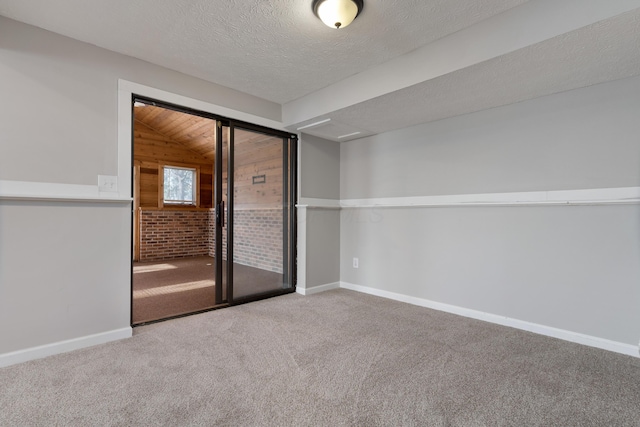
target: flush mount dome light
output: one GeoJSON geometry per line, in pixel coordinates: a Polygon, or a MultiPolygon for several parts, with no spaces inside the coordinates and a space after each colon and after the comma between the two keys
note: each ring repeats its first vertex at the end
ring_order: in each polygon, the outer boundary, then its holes
{"type": "Polygon", "coordinates": [[[363,0],[313,0],[312,7],[315,15],[318,16],[328,27],[339,29],[347,26],[359,15],[363,8],[363,0]]]}

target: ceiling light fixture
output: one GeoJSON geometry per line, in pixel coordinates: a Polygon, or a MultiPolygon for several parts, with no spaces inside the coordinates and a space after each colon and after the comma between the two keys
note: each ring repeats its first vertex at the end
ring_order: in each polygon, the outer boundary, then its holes
{"type": "Polygon", "coordinates": [[[360,14],[363,8],[363,0],[313,0],[312,7],[314,14],[328,26],[337,29],[346,27],[360,14]]]}

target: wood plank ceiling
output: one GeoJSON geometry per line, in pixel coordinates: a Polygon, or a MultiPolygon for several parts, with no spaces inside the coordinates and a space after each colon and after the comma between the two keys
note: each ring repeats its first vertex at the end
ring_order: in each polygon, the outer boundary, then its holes
{"type": "Polygon", "coordinates": [[[183,145],[190,150],[213,162],[215,158],[215,146],[216,124],[214,120],[159,107],[148,105],[147,106],[134,108],[134,120],[150,128],[164,136],[183,145]]]}
{"type": "MultiPolygon", "coordinates": [[[[216,124],[215,120],[151,105],[134,108],[134,121],[147,127],[167,138],[184,146],[189,150],[205,158],[213,164],[215,157],[216,124]]],[[[245,157],[248,152],[254,153],[244,161],[250,160],[259,164],[265,154],[263,150],[268,147],[272,147],[274,143],[279,146],[280,138],[259,133],[237,129],[235,133],[234,144],[236,155],[245,157]]],[[[223,144],[226,143],[227,134],[223,132],[223,144]]]]}

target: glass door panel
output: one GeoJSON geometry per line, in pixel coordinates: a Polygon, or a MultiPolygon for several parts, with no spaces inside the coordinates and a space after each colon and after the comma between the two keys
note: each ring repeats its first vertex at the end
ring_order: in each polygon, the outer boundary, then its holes
{"type": "Polygon", "coordinates": [[[216,303],[236,303],[292,291],[295,281],[293,255],[295,251],[294,202],[295,196],[295,148],[296,140],[263,130],[255,130],[229,122],[219,121],[216,167],[215,199],[216,203],[216,228],[215,232],[217,273],[216,282],[221,284],[216,290],[216,303]]]}
{"type": "Polygon", "coordinates": [[[215,297],[217,285],[215,281],[216,271],[215,250],[212,238],[215,228],[212,212],[214,208],[213,188],[216,172],[215,168],[217,121],[189,110],[150,99],[134,96],[132,103],[133,210],[132,214],[134,258],[132,264],[131,323],[137,325],[214,308],[218,303],[215,297]]]}
{"type": "Polygon", "coordinates": [[[229,205],[232,212],[232,243],[233,265],[232,271],[234,300],[281,290],[291,287],[289,276],[289,204],[288,187],[289,171],[287,166],[288,139],[241,128],[233,128],[232,145],[232,173],[233,199],[229,205]]]}

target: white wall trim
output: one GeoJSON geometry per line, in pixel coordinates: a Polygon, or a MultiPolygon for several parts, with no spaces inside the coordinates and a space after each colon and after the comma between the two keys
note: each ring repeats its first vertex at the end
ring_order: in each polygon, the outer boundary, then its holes
{"type": "Polygon", "coordinates": [[[344,208],[399,207],[432,207],[469,206],[520,206],[543,205],[557,206],[568,205],[598,205],[621,204],[640,204],[640,187],[615,188],[522,192],[475,194],[406,197],[369,198],[365,199],[342,199],[340,205],[344,208]]]}
{"type": "Polygon", "coordinates": [[[333,282],[335,283],[330,283],[322,285],[315,286],[307,288],[296,288],[296,292],[302,295],[311,295],[330,290],[340,288],[341,282],[333,282]]]}
{"type": "Polygon", "coordinates": [[[101,344],[122,339],[128,338],[132,336],[132,327],[124,328],[86,336],[21,350],[4,354],[0,354],[0,368],[53,355],[101,344]]]}
{"type": "Polygon", "coordinates": [[[97,185],[87,185],[35,182],[16,181],[10,180],[0,180],[0,200],[29,200],[52,201],[84,201],[107,202],[129,202],[133,199],[130,197],[121,197],[118,193],[110,192],[100,192],[97,185]]]}
{"type": "Polygon", "coordinates": [[[345,282],[340,282],[340,287],[343,288],[428,308],[488,322],[531,332],[576,343],[640,358],[640,351],[638,347],[632,345],[547,326],[507,317],[447,304],[425,299],[345,282]]]}
{"type": "Polygon", "coordinates": [[[364,199],[328,199],[304,197],[300,197],[300,205],[310,209],[315,208],[361,208],[384,207],[447,207],[470,206],[522,206],[545,205],[551,206],[584,205],[640,204],[640,187],[620,187],[614,188],[519,192],[472,194],[401,197],[370,198],[364,199]]]}
{"type": "Polygon", "coordinates": [[[305,197],[300,197],[300,204],[308,207],[309,208],[326,208],[339,209],[341,208],[341,204],[340,200],[332,199],[313,198],[305,197]]]}

